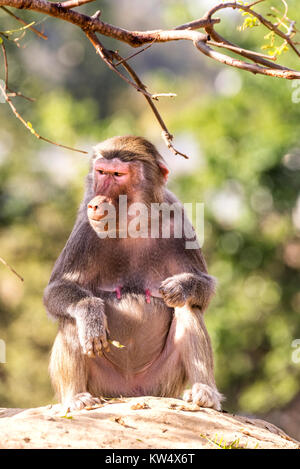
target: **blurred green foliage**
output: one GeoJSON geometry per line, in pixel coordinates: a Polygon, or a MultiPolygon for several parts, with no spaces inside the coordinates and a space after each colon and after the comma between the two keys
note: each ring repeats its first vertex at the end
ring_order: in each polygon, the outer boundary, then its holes
{"type": "MultiPolygon", "coordinates": [[[[49,18],[40,24],[49,36],[47,43],[27,32],[23,43],[27,48],[18,49],[12,44],[7,44],[11,86],[24,93],[38,98],[34,105],[18,99],[18,109],[39,133],[60,143],[89,150],[94,143],[110,136],[131,133],[145,136],[158,145],[171,169],[170,188],[185,202],[205,202],[205,241],[203,247],[211,274],[218,278],[219,286],[206,318],[215,353],[217,384],[227,399],[224,407],[230,411],[259,414],[283,406],[299,393],[300,365],[292,362],[292,341],[300,337],[300,295],[299,280],[300,258],[300,138],[299,133],[300,105],[291,101],[296,89],[287,81],[251,75],[209,61],[193,49],[191,44],[156,45],[132,61],[152,91],[177,92],[176,100],[161,100],[159,107],[180,148],[192,156],[189,162],[169,154],[159,139],[160,131],[143,98],[113,76],[98,59],[78,30],[49,18]]],[[[0,112],[0,253],[25,279],[24,284],[0,263],[0,338],[6,341],[6,364],[0,364],[0,405],[18,407],[43,405],[53,400],[47,370],[49,353],[57,327],[46,316],[42,303],[42,295],[53,265],[71,230],[82,195],[88,164],[87,157],[38,142],[14,117],[7,105],[1,104],[0,112]]],[[[205,6],[195,6],[196,1],[171,1],[159,3],[146,25],[143,10],[146,6],[136,4],[135,29],[162,27],[183,23],[204,13],[205,6]]],[[[243,46],[260,50],[266,31],[256,27],[240,32],[236,29],[244,20],[236,15],[226,17],[219,30],[243,46]]],[[[99,3],[106,20],[124,27],[133,27],[128,16],[123,16],[129,1],[99,3]]],[[[290,66],[300,69],[299,62],[291,52],[280,56],[290,66]]],[[[12,19],[0,12],[1,29],[13,28],[12,19]]],[[[295,1],[290,1],[290,17],[300,20],[295,1]]],[[[93,13],[93,7],[89,5],[81,10],[93,13]]],[[[29,19],[38,16],[24,12],[23,16],[29,19]]],[[[123,44],[119,50],[129,52],[123,44]]]]}

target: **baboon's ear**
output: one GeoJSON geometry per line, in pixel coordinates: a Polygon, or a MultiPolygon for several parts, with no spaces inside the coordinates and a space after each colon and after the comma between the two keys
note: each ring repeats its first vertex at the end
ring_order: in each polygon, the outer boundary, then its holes
{"type": "Polygon", "coordinates": [[[163,176],[165,182],[167,181],[168,177],[169,171],[167,167],[164,163],[160,162],[158,162],[158,165],[163,176]]]}

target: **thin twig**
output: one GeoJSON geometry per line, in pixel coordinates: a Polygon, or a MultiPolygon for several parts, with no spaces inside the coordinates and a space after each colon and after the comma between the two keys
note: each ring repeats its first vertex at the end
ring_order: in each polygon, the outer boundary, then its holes
{"type": "Polygon", "coordinates": [[[151,43],[142,49],[129,56],[114,64],[115,66],[116,67],[120,65],[121,64],[126,61],[126,62],[136,56],[150,48],[154,43],[156,39],[154,39],[151,43]]]}
{"type": "Polygon", "coordinates": [[[141,92],[144,96],[151,108],[162,129],[163,136],[164,140],[169,148],[176,154],[183,156],[184,158],[188,158],[186,155],[176,150],[171,142],[173,137],[168,130],[162,118],[153,102],[153,96],[157,99],[158,95],[152,95],[146,91],[146,87],[132,68],[124,59],[124,58],[120,56],[118,52],[114,51],[110,51],[106,50],[95,34],[84,31],[87,37],[91,42],[95,48],[96,52],[109,67],[110,69],[114,71],[124,80],[128,83],[134,86],[134,88],[141,92]],[[113,62],[114,59],[118,60],[118,64],[121,64],[129,74],[134,81],[131,81],[117,70],[115,65],[113,62]]]}
{"type": "MultiPolygon", "coordinates": [[[[291,71],[288,68],[275,63],[273,63],[263,57],[252,51],[239,48],[237,45],[227,40],[223,37],[217,32],[215,30],[213,24],[212,24],[204,28],[206,31],[213,40],[221,44],[221,47],[227,48],[227,46],[230,46],[232,51],[242,56],[251,60],[256,63],[260,64],[267,68],[279,70],[286,70],[291,71]]],[[[248,6],[252,6],[256,4],[266,0],[260,0],[259,2],[255,2],[248,6]]],[[[209,15],[211,14],[211,11],[206,14],[209,15]]]]}
{"type": "Polygon", "coordinates": [[[8,86],[8,64],[6,50],[5,45],[2,41],[1,46],[4,60],[5,76],[5,89],[9,97],[21,97],[32,102],[36,100],[33,98],[28,97],[19,92],[13,92],[8,86]]]}
{"type": "MultiPolygon", "coordinates": [[[[189,159],[187,155],[177,150],[172,143],[173,135],[169,131],[166,126],[166,125],[157,109],[152,100],[148,95],[144,95],[150,106],[158,122],[162,129],[162,136],[168,148],[176,155],[180,155],[187,159],[189,159]]],[[[127,71],[140,88],[145,88],[145,86],[140,79],[136,73],[132,68],[127,62],[123,62],[122,65],[127,71]]],[[[115,53],[115,57],[120,61],[123,58],[117,53],[115,53]]],[[[152,97],[153,99],[153,94],[152,97]]]]}
{"type": "Polygon", "coordinates": [[[264,58],[275,61],[277,60],[277,56],[271,56],[256,52],[247,50],[239,47],[237,46],[233,46],[229,44],[222,42],[215,42],[210,40],[206,43],[213,46],[227,49],[237,53],[241,55],[242,51],[244,53],[248,53],[250,52],[252,56],[255,56],[259,58],[264,58]]]}
{"type": "Polygon", "coordinates": [[[266,0],[257,0],[253,2],[248,5],[248,7],[252,8],[254,6],[265,1],[266,0]]]}
{"type": "Polygon", "coordinates": [[[7,90],[8,84],[8,64],[6,50],[4,42],[2,42],[1,45],[3,56],[4,61],[5,77],[5,90],[7,90]]]}
{"type": "Polygon", "coordinates": [[[34,98],[32,98],[24,95],[20,92],[16,92],[12,91],[8,86],[7,88],[8,94],[7,92],[8,97],[20,97],[27,100],[31,102],[35,102],[37,100],[34,98]]]}
{"type": "MultiPolygon", "coordinates": [[[[50,140],[38,134],[32,127],[30,123],[26,122],[18,112],[10,98],[15,94],[17,97],[17,93],[7,93],[8,87],[7,88],[8,80],[8,67],[7,56],[5,46],[3,42],[1,44],[4,59],[5,73],[5,83],[3,87],[0,81],[0,89],[6,101],[9,105],[15,115],[30,132],[34,134],[36,138],[43,140],[54,145],[74,151],[82,153],[87,154],[88,152],[60,144],[50,140]]],[[[28,99],[33,100],[20,94],[18,95],[28,99]]]]}
{"type": "Polygon", "coordinates": [[[25,121],[21,115],[18,112],[7,93],[6,92],[5,87],[2,86],[1,81],[0,83],[0,90],[1,90],[6,101],[10,107],[14,114],[22,123],[35,137],[53,145],[57,146],[73,151],[82,153],[87,154],[88,152],[70,147],[65,145],[60,144],[53,141],[42,136],[35,131],[32,127],[30,123],[25,121]]]}
{"type": "MultiPolygon", "coordinates": [[[[152,95],[147,91],[145,87],[140,87],[133,81],[129,79],[118,70],[113,62],[114,57],[116,57],[116,52],[107,50],[102,44],[98,38],[95,33],[91,33],[87,31],[84,31],[87,37],[95,48],[96,52],[108,66],[111,70],[115,72],[118,76],[130,85],[134,87],[137,91],[150,98],[153,99],[152,95]]],[[[126,62],[122,59],[122,66],[126,62]]]]}
{"type": "Polygon", "coordinates": [[[257,18],[262,24],[270,30],[275,32],[275,34],[281,37],[286,40],[295,53],[300,57],[300,53],[293,43],[293,42],[289,36],[281,31],[276,25],[266,19],[261,15],[252,9],[254,5],[263,0],[259,0],[259,1],[249,5],[245,5],[235,2],[222,3],[212,8],[204,17],[208,19],[212,19],[212,15],[218,11],[222,9],[229,8],[242,10],[249,13],[253,16],[257,18]]]}
{"type": "Polygon", "coordinates": [[[209,57],[217,61],[230,66],[251,72],[251,73],[265,75],[273,77],[289,79],[300,79],[300,72],[284,68],[283,70],[277,70],[266,68],[260,66],[255,64],[251,64],[237,59],[233,59],[230,57],[215,51],[206,44],[201,41],[194,44],[200,51],[209,57]]]}
{"type": "Polygon", "coordinates": [[[2,263],[12,271],[22,282],[24,282],[24,278],[19,274],[15,271],[15,269],[11,266],[1,257],[0,258],[0,262],[2,263]]]}
{"type": "MultiPolygon", "coordinates": [[[[17,16],[4,6],[0,7],[8,14],[16,19],[17,21],[26,26],[28,25],[24,20],[17,16]]],[[[40,37],[47,41],[48,37],[42,33],[32,26],[29,26],[29,29],[40,37]]]]}
{"type": "MultiPolygon", "coordinates": [[[[287,36],[291,37],[297,33],[295,32],[299,32],[295,27],[295,21],[290,20],[287,15],[288,11],[288,6],[285,0],[281,0],[285,6],[285,11],[284,15],[281,19],[276,16],[275,14],[273,15],[277,20],[280,25],[284,27],[287,31],[287,36]],[[285,23],[286,20],[291,25],[287,26],[285,23]]],[[[278,9],[272,6],[271,5],[270,9],[275,12],[279,14],[281,13],[278,9]]],[[[297,42],[293,41],[296,46],[297,42]]]]}
{"type": "Polygon", "coordinates": [[[288,7],[287,2],[285,0],[281,0],[283,4],[285,9],[283,17],[281,18],[281,22],[287,19],[288,7]]]}

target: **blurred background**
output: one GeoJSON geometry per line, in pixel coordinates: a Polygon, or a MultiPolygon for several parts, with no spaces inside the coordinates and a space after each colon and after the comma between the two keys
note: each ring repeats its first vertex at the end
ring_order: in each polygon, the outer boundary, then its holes
{"type": "MultiPolygon", "coordinates": [[[[183,202],[205,202],[205,239],[203,247],[210,273],[218,278],[218,291],[205,317],[215,353],[216,378],[219,390],[226,396],[225,409],[230,412],[266,418],[300,440],[300,363],[291,344],[300,337],[300,176],[300,83],[252,75],[214,62],[198,53],[189,41],[155,45],[130,61],[152,92],[176,92],[177,98],[161,98],[158,106],[171,132],[175,134],[175,146],[191,156],[188,161],[169,152],[161,140],[160,129],[142,96],[131,89],[105,66],[81,32],[70,24],[29,12],[15,12],[24,19],[42,21],[38,25],[49,37],[47,42],[27,31],[18,49],[13,43],[7,43],[10,87],[36,99],[35,103],[15,99],[18,109],[40,134],[55,141],[89,151],[95,143],[111,136],[129,134],[142,135],[158,146],[170,169],[169,186],[183,202]]],[[[54,264],[71,231],[84,190],[84,179],[88,169],[88,158],[81,154],[65,150],[35,139],[14,116],[6,104],[0,104],[0,255],[24,277],[24,284],[0,263],[0,338],[6,342],[6,363],[0,363],[0,407],[42,406],[54,401],[47,370],[50,349],[58,326],[47,318],[42,302],[42,296],[54,264]]],[[[133,30],[169,28],[202,16],[217,1],[172,0],[141,2],[137,0],[97,0],[79,10],[91,14],[101,8],[103,20],[133,30]]],[[[228,11],[219,15],[224,20],[217,29],[231,41],[258,51],[267,41],[264,37],[268,31],[256,27],[239,32],[237,28],[244,22],[240,13],[228,11]]],[[[103,38],[104,45],[128,56],[134,51],[125,45],[103,38]]],[[[19,28],[19,24],[0,10],[0,30],[19,28]]],[[[282,63],[300,70],[300,62],[291,51],[280,56],[282,63]]],[[[300,21],[297,0],[289,0],[289,16],[300,21]]],[[[282,9],[282,1],[274,0],[266,3],[282,9]]],[[[5,78],[2,61],[0,78],[5,78]]]]}

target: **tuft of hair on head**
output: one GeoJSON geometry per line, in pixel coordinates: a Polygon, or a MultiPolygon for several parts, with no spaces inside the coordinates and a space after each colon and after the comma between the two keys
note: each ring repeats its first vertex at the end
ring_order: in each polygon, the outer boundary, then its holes
{"type": "Polygon", "coordinates": [[[115,136],[97,144],[93,149],[93,160],[99,157],[107,159],[119,158],[121,160],[125,162],[138,161],[144,164],[147,169],[148,177],[153,181],[161,180],[163,182],[168,172],[166,165],[162,157],[154,145],[143,137],[128,135],[123,136],[115,136]]]}

